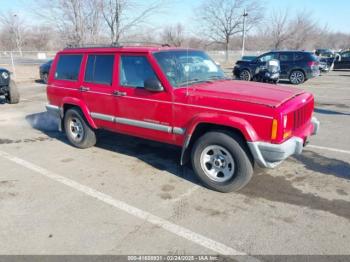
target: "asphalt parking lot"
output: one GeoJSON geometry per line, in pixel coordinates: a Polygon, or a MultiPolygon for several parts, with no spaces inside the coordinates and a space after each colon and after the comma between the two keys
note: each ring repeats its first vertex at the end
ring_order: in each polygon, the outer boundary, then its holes
{"type": "Polygon", "coordinates": [[[64,135],[58,132],[56,122],[45,113],[46,96],[44,85],[30,82],[19,84],[23,102],[17,105],[0,104],[0,254],[177,254],[240,254],[261,255],[350,255],[350,71],[335,71],[312,80],[299,87],[314,93],[316,98],[315,114],[321,122],[321,130],[301,156],[290,159],[274,170],[258,170],[250,184],[238,193],[223,194],[211,191],[200,185],[189,167],[179,167],[179,148],[119,135],[101,132],[97,146],[91,149],[79,150],[69,145],[64,135]]]}

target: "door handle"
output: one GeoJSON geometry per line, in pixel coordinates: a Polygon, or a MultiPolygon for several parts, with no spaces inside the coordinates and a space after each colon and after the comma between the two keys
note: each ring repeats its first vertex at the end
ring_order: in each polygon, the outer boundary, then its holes
{"type": "Polygon", "coordinates": [[[114,91],[113,94],[115,96],[125,96],[128,94],[126,92],[116,91],[114,91]]]}
{"type": "Polygon", "coordinates": [[[90,90],[90,88],[82,86],[81,86],[79,90],[82,92],[86,92],[90,90]]]}

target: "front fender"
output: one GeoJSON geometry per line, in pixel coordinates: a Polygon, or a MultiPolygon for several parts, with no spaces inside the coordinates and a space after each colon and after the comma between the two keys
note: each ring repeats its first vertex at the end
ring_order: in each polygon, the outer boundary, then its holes
{"type": "Polygon", "coordinates": [[[186,130],[184,144],[183,142],[180,164],[183,165],[189,161],[189,152],[188,148],[191,143],[192,136],[197,128],[200,124],[209,124],[221,126],[234,129],[239,131],[243,136],[247,142],[256,141],[258,140],[258,136],[255,130],[250,123],[245,120],[241,118],[230,115],[205,113],[197,115],[193,118],[186,130]]]}
{"type": "MultiPolygon", "coordinates": [[[[71,97],[67,97],[63,98],[61,106],[61,107],[63,111],[64,106],[67,105],[73,105],[79,107],[84,115],[85,119],[87,120],[89,124],[92,128],[97,129],[97,127],[92,118],[88,109],[87,105],[81,100],[77,98],[71,97]]],[[[62,116],[63,118],[63,115],[62,116]]]]}
{"type": "Polygon", "coordinates": [[[186,136],[191,136],[199,124],[210,124],[223,126],[236,129],[241,132],[244,137],[247,141],[254,141],[258,140],[258,136],[255,130],[249,122],[239,117],[234,116],[230,115],[220,114],[203,113],[195,116],[186,130],[186,136]]]}

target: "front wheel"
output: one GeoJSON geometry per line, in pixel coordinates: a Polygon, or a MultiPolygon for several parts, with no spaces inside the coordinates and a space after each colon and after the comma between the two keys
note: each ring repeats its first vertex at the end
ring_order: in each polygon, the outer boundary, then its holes
{"type": "Polygon", "coordinates": [[[239,75],[239,78],[240,80],[249,81],[252,79],[251,73],[249,72],[250,71],[245,69],[241,71],[239,75]]]}
{"type": "Polygon", "coordinates": [[[205,185],[209,188],[217,191],[226,193],[227,192],[237,191],[246,186],[251,179],[253,174],[253,162],[250,157],[248,150],[240,137],[235,135],[220,131],[210,132],[204,135],[197,140],[192,149],[192,165],[196,174],[203,183],[205,185]]]}
{"type": "Polygon", "coordinates": [[[303,72],[299,70],[295,70],[293,71],[292,71],[289,78],[290,82],[294,85],[298,85],[304,83],[305,81],[305,76],[303,72]]]}
{"type": "Polygon", "coordinates": [[[84,149],[92,147],[96,144],[96,136],[94,130],[89,126],[80,110],[74,108],[69,110],[65,113],[64,120],[64,126],[67,137],[71,144],[78,148],[84,149]]]}

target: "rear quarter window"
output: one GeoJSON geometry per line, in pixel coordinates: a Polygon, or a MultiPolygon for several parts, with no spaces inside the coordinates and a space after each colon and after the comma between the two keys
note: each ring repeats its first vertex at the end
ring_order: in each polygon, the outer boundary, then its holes
{"type": "Polygon", "coordinates": [[[295,61],[300,61],[305,60],[305,55],[302,53],[296,53],[295,56],[295,61]]]}
{"type": "Polygon", "coordinates": [[[56,80],[60,80],[77,81],[79,76],[80,68],[82,60],[83,55],[60,55],[59,58],[58,63],[56,68],[55,77],[56,80]]]}

